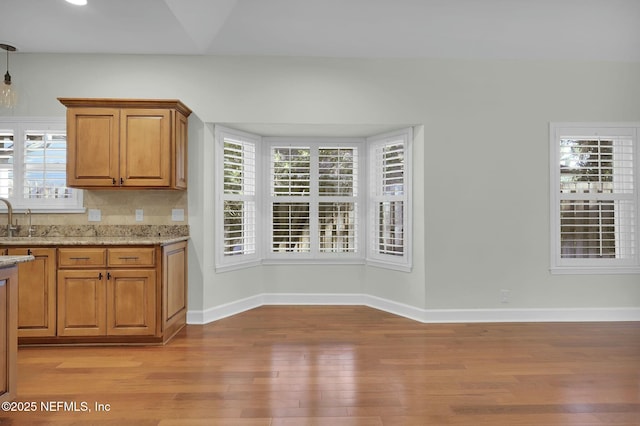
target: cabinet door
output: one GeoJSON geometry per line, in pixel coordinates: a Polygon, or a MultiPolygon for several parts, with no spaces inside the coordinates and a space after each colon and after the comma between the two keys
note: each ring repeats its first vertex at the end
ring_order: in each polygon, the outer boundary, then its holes
{"type": "Polygon", "coordinates": [[[187,243],[183,241],[165,246],[163,248],[162,262],[163,302],[163,317],[164,321],[163,328],[164,332],[170,335],[186,323],[187,299],[187,243]]]}
{"type": "Polygon", "coordinates": [[[58,270],[58,336],[100,336],[106,334],[106,270],[58,270]]]}
{"type": "Polygon", "coordinates": [[[107,292],[107,335],[156,335],[156,277],[157,271],[153,269],[140,269],[122,270],[117,269],[108,271],[107,292]]]}
{"type": "Polygon", "coordinates": [[[20,280],[18,288],[18,337],[32,337],[55,336],[56,332],[56,264],[55,256],[56,250],[52,248],[14,248],[8,250],[9,255],[26,255],[30,254],[35,257],[35,261],[18,264],[18,269],[20,280]]]}
{"type": "Polygon", "coordinates": [[[120,174],[119,169],[119,125],[120,115],[118,109],[110,108],[68,108],[67,113],[67,185],[85,187],[112,187],[119,183],[120,174]]]}
{"type": "Polygon", "coordinates": [[[121,109],[120,139],[121,153],[121,169],[122,185],[132,187],[169,187],[171,175],[171,115],[170,110],[156,109],[121,109]]]}
{"type": "Polygon", "coordinates": [[[16,333],[17,325],[17,318],[16,311],[17,297],[16,288],[18,284],[17,279],[17,267],[0,269],[0,401],[7,401],[15,398],[16,388],[17,382],[16,378],[17,368],[17,337],[16,333]]]}
{"type": "Polygon", "coordinates": [[[8,329],[8,318],[7,285],[6,280],[0,280],[0,396],[8,392],[8,376],[6,367],[8,360],[8,337],[7,333],[8,329]]]}
{"type": "Polygon", "coordinates": [[[182,114],[176,111],[175,115],[174,148],[174,163],[171,169],[174,174],[172,178],[174,187],[180,189],[187,189],[187,181],[188,149],[188,119],[182,114]]]}

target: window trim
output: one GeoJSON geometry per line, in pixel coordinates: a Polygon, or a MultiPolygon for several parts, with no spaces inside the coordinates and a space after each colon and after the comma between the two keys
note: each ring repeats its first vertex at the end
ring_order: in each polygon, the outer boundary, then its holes
{"type": "MultiPolygon", "coordinates": [[[[362,186],[367,177],[362,168],[362,158],[365,147],[362,138],[322,138],[290,137],[264,137],[262,142],[264,146],[263,155],[263,170],[268,170],[269,179],[263,179],[263,188],[262,186],[264,219],[262,228],[264,237],[263,256],[263,263],[325,263],[330,262],[335,264],[346,263],[363,263],[364,257],[363,253],[364,241],[363,228],[364,214],[363,209],[365,200],[362,186]],[[287,253],[273,252],[271,248],[272,226],[273,221],[272,202],[278,198],[271,195],[271,149],[277,147],[311,147],[311,184],[317,183],[319,176],[314,160],[316,151],[320,148],[354,147],[358,149],[358,188],[357,195],[348,199],[355,200],[357,210],[356,253],[346,253],[320,252],[312,247],[309,253],[287,253]]],[[[307,199],[310,204],[310,238],[311,244],[317,236],[311,237],[316,229],[313,213],[316,208],[312,205],[322,203],[323,197],[318,194],[312,194],[307,197],[289,196],[283,197],[282,202],[303,202],[307,199]]],[[[268,176],[264,172],[263,177],[268,176]]]]}
{"type": "Polygon", "coordinates": [[[639,195],[640,179],[640,141],[640,123],[605,123],[559,122],[550,124],[550,195],[550,273],[555,274],[635,274],[640,273],[640,242],[638,238],[640,234],[640,199],[639,195]],[[614,137],[630,137],[633,142],[634,191],[632,197],[635,209],[635,218],[634,227],[635,255],[629,259],[599,259],[595,258],[575,259],[564,259],[560,258],[561,248],[560,221],[560,205],[563,198],[560,194],[559,188],[560,176],[560,151],[559,140],[565,136],[579,136],[587,137],[603,135],[614,137]]]}
{"type": "Polygon", "coordinates": [[[255,145],[255,169],[256,179],[259,180],[261,173],[261,145],[259,136],[218,125],[215,125],[214,132],[215,158],[221,160],[214,162],[219,167],[215,167],[215,198],[216,202],[215,227],[214,233],[215,237],[216,269],[220,271],[234,270],[259,265],[262,261],[262,234],[260,230],[261,202],[261,192],[259,183],[256,184],[254,201],[256,221],[255,249],[254,253],[229,256],[225,256],[224,251],[224,170],[224,138],[228,136],[255,145]]]}
{"type": "Polygon", "coordinates": [[[215,268],[218,273],[264,264],[350,264],[367,265],[407,272],[412,270],[412,185],[411,163],[412,159],[413,128],[410,127],[369,137],[319,137],[263,136],[238,130],[214,123],[214,162],[215,166],[214,225],[215,268]],[[316,255],[282,256],[282,253],[271,254],[271,205],[270,162],[271,146],[291,143],[299,145],[306,143],[320,144],[324,147],[345,147],[345,144],[358,147],[358,178],[357,215],[358,224],[357,253],[339,252],[320,252],[316,255]],[[404,252],[404,256],[370,256],[369,242],[371,238],[369,189],[371,144],[389,137],[402,137],[406,143],[405,147],[407,160],[405,164],[406,193],[404,252]],[[224,155],[222,137],[225,133],[237,137],[241,136],[256,143],[256,156],[261,159],[256,163],[258,184],[256,197],[257,225],[256,241],[259,248],[255,256],[241,255],[224,257],[223,249],[224,217],[222,192],[224,155]]]}
{"type": "MultiPolygon", "coordinates": [[[[72,198],[65,200],[59,199],[57,203],[46,203],[13,197],[9,198],[15,212],[25,212],[28,208],[34,213],[85,213],[86,211],[83,202],[83,190],[76,188],[70,188],[74,194],[72,198]]],[[[22,139],[24,132],[28,130],[62,132],[66,133],[66,119],[63,117],[0,117],[0,129],[13,131],[15,137],[22,139]]],[[[20,164],[19,173],[23,172],[23,164],[20,164]]],[[[23,141],[20,141],[20,149],[24,148],[23,141]]],[[[21,153],[19,158],[22,158],[21,153]]]]}
{"type": "Polygon", "coordinates": [[[413,176],[412,172],[413,150],[413,128],[408,128],[373,136],[367,138],[369,171],[369,185],[367,204],[368,217],[367,230],[368,234],[367,243],[366,261],[368,265],[409,272],[412,268],[413,238],[413,207],[412,203],[413,195],[413,176]],[[396,200],[402,200],[404,204],[403,230],[404,250],[402,257],[379,253],[375,248],[377,237],[377,228],[375,224],[377,207],[374,203],[379,199],[396,200]],[[404,143],[404,152],[405,160],[403,166],[404,180],[403,196],[399,196],[382,197],[374,194],[377,170],[373,166],[375,159],[375,147],[395,143],[399,140],[404,143]]]}

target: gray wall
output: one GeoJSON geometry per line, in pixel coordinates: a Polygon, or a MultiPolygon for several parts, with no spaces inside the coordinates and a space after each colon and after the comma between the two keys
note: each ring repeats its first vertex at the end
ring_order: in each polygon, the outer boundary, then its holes
{"type": "Polygon", "coordinates": [[[551,275],[549,271],[549,159],[548,124],[552,121],[640,121],[640,64],[548,61],[353,59],[107,55],[16,54],[10,66],[15,86],[21,93],[21,104],[12,114],[35,116],[65,115],[56,97],[178,98],[195,111],[190,121],[189,221],[193,232],[190,250],[190,308],[199,312],[262,293],[354,294],[362,293],[422,309],[515,309],[640,307],[640,277],[636,275],[551,275]],[[414,269],[410,274],[361,266],[265,266],[216,274],[213,267],[213,139],[211,123],[389,125],[423,125],[414,148],[414,269]],[[500,304],[500,289],[512,291],[509,305],[500,304]]]}

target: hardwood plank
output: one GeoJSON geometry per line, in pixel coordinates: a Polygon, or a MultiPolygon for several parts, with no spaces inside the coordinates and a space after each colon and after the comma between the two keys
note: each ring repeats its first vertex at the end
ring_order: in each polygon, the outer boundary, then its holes
{"type": "Polygon", "coordinates": [[[166,346],[136,347],[27,347],[19,349],[17,402],[47,402],[86,403],[91,411],[70,411],[0,412],[0,424],[84,424],[289,426],[296,425],[422,426],[427,425],[520,426],[599,425],[640,426],[640,323],[423,324],[365,307],[343,306],[265,306],[203,326],[186,326],[166,346]],[[108,405],[109,411],[97,411],[96,404],[108,405]]]}

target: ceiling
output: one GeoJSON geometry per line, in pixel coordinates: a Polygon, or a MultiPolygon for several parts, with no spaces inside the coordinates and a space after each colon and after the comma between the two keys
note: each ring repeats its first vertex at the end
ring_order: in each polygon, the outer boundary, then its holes
{"type": "Polygon", "coordinates": [[[258,55],[391,58],[477,58],[599,60],[640,62],[640,0],[88,0],[88,6],[73,6],[62,0],[3,0],[0,15],[0,42],[17,46],[18,53],[114,53],[125,54],[258,55]]]}

